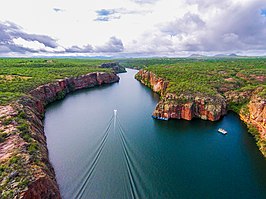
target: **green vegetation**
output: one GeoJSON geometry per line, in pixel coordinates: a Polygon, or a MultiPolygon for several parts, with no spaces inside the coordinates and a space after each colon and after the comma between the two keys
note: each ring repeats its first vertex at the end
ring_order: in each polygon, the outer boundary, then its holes
{"type": "MultiPolygon", "coordinates": [[[[0,61],[0,105],[5,105],[27,94],[31,90],[43,84],[49,83],[61,79],[68,77],[75,77],[92,72],[110,72],[112,69],[99,68],[100,65],[110,61],[86,59],[40,59],[2,58],[0,61]]],[[[35,126],[31,122],[31,115],[27,109],[22,107],[13,107],[17,112],[11,115],[5,116],[6,115],[1,116],[0,121],[1,130],[0,131],[0,143],[4,142],[8,139],[15,139],[15,142],[21,142],[25,145],[22,151],[21,148],[14,148],[9,157],[1,160],[0,169],[0,198],[15,198],[18,192],[24,190],[33,179],[34,177],[31,172],[41,167],[41,168],[48,169],[46,164],[42,161],[41,147],[40,143],[36,137],[35,126]],[[23,140],[15,138],[19,135],[23,140]],[[9,128],[11,124],[15,128],[9,128]]],[[[65,92],[59,92],[56,96],[58,100],[63,98],[66,94],[65,92]]],[[[16,104],[12,104],[12,106],[17,106],[16,104]]]]}
{"type": "Polygon", "coordinates": [[[28,148],[29,153],[32,155],[38,151],[38,147],[37,143],[31,143],[28,148]]]}
{"type": "Polygon", "coordinates": [[[56,97],[58,101],[59,100],[60,100],[64,98],[66,94],[65,91],[61,91],[59,92],[58,92],[56,97]]]}
{"type": "MultiPolygon", "coordinates": [[[[31,173],[32,166],[36,170],[42,163],[42,168],[45,168],[46,166],[42,161],[40,146],[39,142],[36,140],[36,136],[33,130],[33,124],[26,118],[31,116],[27,115],[24,109],[20,109],[16,115],[12,116],[12,120],[7,117],[3,116],[1,121],[5,121],[5,124],[2,123],[2,127],[9,125],[10,121],[16,126],[17,130],[7,132],[3,131],[6,130],[0,131],[0,143],[5,141],[9,136],[16,135],[20,136],[26,143],[25,144],[26,147],[22,150],[19,148],[14,148],[13,153],[7,158],[2,160],[0,167],[0,198],[14,198],[17,192],[25,189],[28,185],[33,180],[33,176],[31,173]],[[29,159],[33,163],[29,165],[29,159]],[[14,184],[17,186],[14,188],[14,184]]],[[[18,140],[14,140],[17,142],[18,140]]]]}
{"type": "Polygon", "coordinates": [[[0,143],[4,142],[8,135],[7,134],[7,133],[0,132],[0,143]]]}
{"type": "Polygon", "coordinates": [[[132,59],[122,59],[118,60],[119,64],[124,67],[129,68],[141,69],[149,66],[160,65],[168,65],[185,62],[190,62],[190,63],[199,61],[198,59],[186,58],[136,58],[132,59]]]}
{"type": "MultiPolygon", "coordinates": [[[[37,86],[67,77],[74,77],[92,72],[99,71],[110,71],[111,69],[98,68],[102,63],[109,62],[105,60],[81,59],[38,59],[10,58],[0,58],[0,105],[4,105],[8,103],[13,100],[15,100],[24,95],[29,91],[37,87],[37,86]]],[[[57,97],[61,99],[61,95],[57,97]]]]}
{"type": "Polygon", "coordinates": [[[12,118],[8,118],[4,120],[3,120],[2,124],[4,125],[8,125],[12,122],[12,118]]]}
{"type": "Polygon", "coordinates": [[[259,94],[263,96],[266,92],[266,79],[265,75],[266,73],[266,58],[252,58],[230,59],[208,59],[210,60],[202,59],[168,59],[136,59],[134,65],[134,60],[124,60],[125,65],[132,63],[133,66],[140,66],[140,68],[146,66],[145,69],[150,71],[170,82],[169,84],[167,92],[176,93],[195,93],[200,92],[209,95],[223,94],[228,91],[232,90],[237,91],[253,90],[259,86],[265,89],[259,94]],[[158,64],[152,64],[154,63],[160,63],[158,64]]]}
{"type": "MultiPolygon", "coordinates": [[[[229,109],[247,118],[250,118],[250,110],[248,106],[250,100],[252,96],[257,96],[264,100],[266,99],[266,58],[253,58],[244,57],[240,58],[229,58],[217,59],[213,58],[209,59],[204,58],[196,59],[170,59],[166,58],[154,59],[156,58],[149,59],[121,60],[121,65],[133,68],[143,68],[149,71],[169,82],[167,90],[163,94],[170,93],[176,94],[180,98],[180,103],[182,103],[187,99],[182,99],[182,96],[194,96],[200,93],[209,96],[214,96],[221,95],[225,97],[229,109]]],[[[266,140],[261,135],[258,128],[248,121],[247,124],[249,131],[256,139],[258,147],[266,158],[266,140]]],[[[137,75],[136,78],[142,80],[147,86],[151,85],[144,79],[137,75]]]]}
{"type": "Polygon", "coordinates": [[[237,113],[240,113],[241,109],[243,105],[235,102],[229,102],[229,107],[228,108],[233,111],[237,113]]]}
{"type": "Polygon", "coordinates": [[[1,198],[15,198],[16,193],[19,189],[14,189],[12,186],[13,183],[17,184],[21,191],[22,190],[26,188],[26,187],[29,183],[32,177],[32,176],[28,171],[26,168],[26,164],[25,160],[22,156],[18,154],[14,154],[13,156],[9,158],[5,164],[1,164],[0,167],[0,180],[1,178],[0,185],[0,194],[1,198]]]}
{"type": "Polygon", "coordinates": [[[265,157],[266,157],[266,140],[261,138],[261,135],[256,127],[251,124],[247,124],[248,129],[249,131],[254,137],[256,141],[257,145],[265,157]]]}

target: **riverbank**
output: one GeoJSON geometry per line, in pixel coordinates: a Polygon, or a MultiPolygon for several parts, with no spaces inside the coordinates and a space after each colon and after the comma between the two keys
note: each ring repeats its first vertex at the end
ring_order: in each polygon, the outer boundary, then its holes
{"type": "MultiPolygon", "coordinates": [[[[264,89],[261,85],[256,86],[251,89],[240,89],[232,83],[238,84],[235,79],[227,77],[223,77],[228,84],[221,84],[225,88],[217,87],[219,92],[211,93],[203,92],[207,89],[203,88],[201,93],[199,90],[192,92],[180,91],[175,93],[171,88],[171,82],[159,76],[150,69],[146,70],[140,70],[136,76],[136,79],[153,90],[161,95],[161,99],[157,105],[153,113],[153,116],[169,119],[181,119],[190,120],[194,118],[200,118],[204,120],[217,121],[230,110],[234,110],[247,125],[251,134],[255,137],[258,146],[265,158],[266,156],[266,99],[264,94],[264,89]]],[[[261,75],[256,77],[260,80],[265,81],[265,77],[261,75]]],[[[252,78],[256,78],[255,74],[251,74],[252,78]]],[[[226,74],[225,69],[222,74],[226,74]]],[[[200,75],[205,72],[202,68],[203,71],[200,75]]],[[[192,78],[190,82],[194,82],[192,78]]],[[[209,85],[212,89],[213,86],[209,85]]],[[[239,71],[239,77],[241,74],[239,71]]],[[[248,78],[246,75],[244,78],[248,78]]],[[[180,71],[182,76],[182,71],[180,71]]]]}
{"type": "Polygon", "coordinates": [[[152,111],[160,99],[158,95],[146,86],[135,80],[134,76],[138,71],[128,69],[127,73],[119,74],[120,79],[119,83],[103,87],[79,91],[70,96],[47,107],[44,121],[50,160],[55,170],[57,181],[63,198],[77,198],[77,195],[87,198],[99,199],[106,198],[132,198],[131,191],[133,182],[140,198],[172,199],[177,196],[181,198],[192,198],[196,196],[203,198],[251,198],[255,195],[259,199],[265,198],[266,192],[264,188],[266,184],[266,162],[244,124],[237,115],[229,111],[227,115],[217,122],[213,122],[196,119],[191,121],[181,120],[177,121],[171,120],[167,122],[154,120],[151,116],[152,111]],[[118,110],[117,114],[124,131],[126,146],[129,150],[128,157],[130,161],[131,171],[127,166],[123,148],[120,142],[119,132],[114,132],[112,126],[101,153],[98,154],[107,125],[113,114],[114,109],[118,110]],[[231,132],[225,136],[217,132],[217,128],[223,128],[231,132]],[[128,171],[132,172],[132,179],[128,175],[128,171]]]}
{"type": "Polygon", "coordinates": [[[0,188],[1,198],[61,198],[58,186],[56,182],[54,170],[49,161],[45,134],[42,120],[44,116],[45,108],[49,103],[62,99],[69,93],[77,90],[118,82],[119,78],[116,74],[108,72],[95,72],[75,77],[67,78],[43,85],[37,88],[32,90],[26,95],[14,102],[5,106],[0,106],[1,123],[0,161],[1,165],[0,170],[1,177],[0,188]]]}

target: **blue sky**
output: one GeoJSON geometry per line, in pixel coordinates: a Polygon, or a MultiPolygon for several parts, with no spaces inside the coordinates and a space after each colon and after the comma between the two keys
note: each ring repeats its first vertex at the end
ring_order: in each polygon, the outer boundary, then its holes
{"type": "Polygon", "coordinates": [[[265,9],[261,9],[261,15],[265,16],[266,18],[266,7],[265,9]]]}
{"type": "Polygon", "coordinates": [[[64,0],[22,0],[10,0],[1,3],[0,12],[0,56],[70,56],[106,56],[127,57],[150,56],[167,56],[171,57],[182,56],[188,56],[194,53],[208,55],[234,53],[242,55],[266,55],[266,1],[258,0],[145,0],[99,0],[95,1],[87,0],[68,1],[64,0]]]}

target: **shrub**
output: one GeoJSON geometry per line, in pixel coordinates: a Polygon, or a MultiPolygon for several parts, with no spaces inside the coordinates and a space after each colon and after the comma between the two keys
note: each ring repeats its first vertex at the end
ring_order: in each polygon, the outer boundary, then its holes
{"type": "Polygon", "coordinates": [[[27,187],[30,181],[28,180],[30,179],[23,179],[19,184],[20,187],[27,187]]]}
{"type": "Polygon", "coordinates": [[[17,127],[19,131],[20,130],[23,134],[24,133],[28,131],[28,124],[26,123],[22,123],[21,125],[17,127]]]}
{"type": "Polygon", "coordinates": [[[63,99],[65,97],[66,93],[65,91],[61,91],[56,94],[56,99],[59,100],[63,99]]]}
{"type": "Polygon", "coordinates": [[[18,163],[19,159],[19,157],[18,156],[15,156],[11,157],[9,161],[11,163],[9,164],[14,164],[18,163]]]}
{"type": "Polygon", "coordinates": [[[0,176],[4,173],[7,167],[5,166],[7,165],[0,165],[0,176]]]}
{"type": "Polygon", "coordinates": [[[37,152],[38,148],[38,147],[37,143],[31,143],[28,148],[29,153],[32,155],[37,152]]]}
{"type": "Polygon", "coordinates": [[[3,120],[2,124],[4,125],[8,125],[12,122],[12,118],[10,118],[12,117],[8,118],[4,120],[3,120]]]}
{"type": "Polygon", "coordinates": [[[16,116],[21,119],[25,119],[26,117],[26,113],[23,111],[19,111],[19,114],[16,116]]]}
{"type": "Polygon", "coordinates": [[[22,136],[23,140],[27,141],[25,142],[30,142],[31,138],[31,137],[28,133],[24,133],[22,136]]]}
{"type": "Polygon", "coordinates": [[[4,142],[6,138],[8,135],[7,133],[1,133],[0,131],[0,143],[4,142]]]}

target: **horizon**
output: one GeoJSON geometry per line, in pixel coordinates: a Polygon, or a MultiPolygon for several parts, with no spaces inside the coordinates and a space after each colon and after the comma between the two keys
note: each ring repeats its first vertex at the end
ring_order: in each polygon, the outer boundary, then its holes
{"type": "Polygon", "coordinates": [[[245,55],[231,55],[235,53],[230,53],[232,54],[221,54],[209,55],[193,54],[186,56],[137,56],[133,57],[113,56],[103,56],[105,55],[100,56],[96,56],[78,55],[46,55],[26,56],[22,56],[24,55],[18,56],[0,56],[0,59],[13,59],[11,58],[18,59],[93,59],[97,60],[97,59],[101,60],[106,60],[111,59],[109,60],[124,59],[163,59],[161,58],[168,59],[209,59],[207,58],[213,59],[217,58],[218,59],[230,59],[259,58],[266,58],[266,55],[249,55],[251,56],[245,55]]]}

